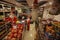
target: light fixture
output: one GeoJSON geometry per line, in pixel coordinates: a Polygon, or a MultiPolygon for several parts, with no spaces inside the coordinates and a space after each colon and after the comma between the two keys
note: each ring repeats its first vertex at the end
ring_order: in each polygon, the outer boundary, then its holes
{"type": "Polygon", "coordinates": [[[52,2],[49,2],[50,5],[52,5],[52,2]]]}
{"type": "Polygon", "coordinates": [[[32,37],[32,34],[29,35],[32,37]]]}

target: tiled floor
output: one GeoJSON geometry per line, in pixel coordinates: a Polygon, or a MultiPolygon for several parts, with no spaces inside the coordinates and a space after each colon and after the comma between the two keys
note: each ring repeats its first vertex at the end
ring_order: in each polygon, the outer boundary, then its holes
{"type": "Polygon", "coordinates": [[[25,32],[23,40],[34,40],[36,35],[35,26],[35,24],[34,23],[30,25],[30,30],[25,32]]]}

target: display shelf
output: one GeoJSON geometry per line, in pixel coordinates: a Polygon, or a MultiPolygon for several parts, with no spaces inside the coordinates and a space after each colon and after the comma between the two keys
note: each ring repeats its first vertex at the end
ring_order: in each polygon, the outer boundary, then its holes
{"type": "Polygon", "coordinates": [[[2,30],[4,31],[0,32],[0,37],[4,32],[5,34],[6,30],[2,30]]]}
{"type": "Polygon", "coordinates": [[[2,27],[4,28],[0,29],[0,32],[4,30],[6,28],[2,27]]]}
{"type": "Polygon", "coordinates": [[[1,40],[8,34],[6,31],[2,34],[5,34],[1,36],[0,39],[1,40]]]}
{"type": "Polygon", "coordinates": [[[0,40],[1,40],[8,34],[10,26],[11,26],[10,23],[11,22],[8,22],[4,24],[5,25],[0,26],[0,40]]]}
{"type": "Polygon", "coordinates": [[[50,40],[53,39],[54,40],[57,39],[58,40],[59,38],[58,37],[60,37],[60,22],[54,22],[53,20],[51,23],[53,23],[49,26],[49,25],[46,25],[46,31],[45,31],[45,34],[47,33],[48,35],[44,35],[47,36],[46,38],[50,39],[50,40]],[[49,34],[49,33],[51,33],[49,34]],[[51,34],[51,35],[50,35],[51,34]]]}

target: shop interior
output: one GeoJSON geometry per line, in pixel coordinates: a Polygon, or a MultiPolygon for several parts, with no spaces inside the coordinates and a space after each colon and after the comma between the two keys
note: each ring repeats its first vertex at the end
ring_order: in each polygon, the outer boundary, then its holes
{"type": "Polygon", "coordinates": [[[60,40],[60,0],[0,0],[0,40],[60,40]]]}

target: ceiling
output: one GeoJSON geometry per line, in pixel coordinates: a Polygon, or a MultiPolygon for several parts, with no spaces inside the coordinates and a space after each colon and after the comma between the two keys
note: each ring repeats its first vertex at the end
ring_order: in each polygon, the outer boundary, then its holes
{"type": "MultiPolygon", "coordinates": [[[[21,6],[21,3],[16,1],[17,0],[4,0],[3,1],[16,5],[17,6],[21,6]]],[[[29,6],[32,6],[34,1],[35,0],[26,0],[29,6]]],[[[38,0],[38,2],[43,1],[49,1],[49,2],[53,0],[38,0]]],[[[2,1],[2,0],[1,0],[1,1],[2,1]]]]}
{"type": "Polygon", "coordinates": [[[22,5],[15,0],[0,0],[2,3],[3,1],[5,5],[5,3],[9,4],[12,4],[14,6],[15,5],[16,6],[20,6],[22,5]]]}

